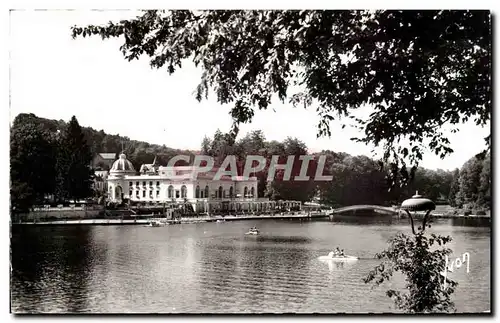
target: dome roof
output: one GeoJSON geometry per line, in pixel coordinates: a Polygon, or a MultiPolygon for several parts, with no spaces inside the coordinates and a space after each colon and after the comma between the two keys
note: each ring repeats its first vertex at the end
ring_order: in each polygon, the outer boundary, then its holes
{"type": "Polygon", "coordinates": [[[126,155],[122,153],[121,155],[120,153],[119,159],[114,162],[110,170],[111,175],[112,174],[121,173],[134,173],[136,172],[134,168],[132,163],[128,160],[126,159],[126,155]]]}

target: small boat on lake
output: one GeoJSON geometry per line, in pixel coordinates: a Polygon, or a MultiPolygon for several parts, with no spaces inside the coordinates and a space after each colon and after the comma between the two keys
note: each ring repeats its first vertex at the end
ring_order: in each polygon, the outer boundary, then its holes
{"type": "Polygon", "coordinates": [[[256,228],[252,228],[246,233],[244,234],[246,235],[259,235],[259,230],[256,228]]]}
{"type": "Polygon", "coordinates": [[[156,221],[152,221],[147,225],[145,226],[150,227],[160,227],[168,225],[168,223],[164,222],[156,221]]]}
{"type": "Polygon", "coordinates": [[[326,256],[321,256],[317,258],[320,260],[334,261],[343,262],[355,261],[359,260],[359,258],[354,256],[343,255],[336,255],[332,252],[331,252],[326,256]]]}

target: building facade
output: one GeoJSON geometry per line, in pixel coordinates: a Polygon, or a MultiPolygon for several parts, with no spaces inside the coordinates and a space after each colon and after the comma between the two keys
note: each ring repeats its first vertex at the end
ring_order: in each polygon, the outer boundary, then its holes
{"type": "Polygon", "coordinates": [[[210,202],[255,202],[259,200],[257,186],[258,182],[256,177],[247,177],[239,176],[235,177],[223,176],[219,179],[215,179],[217,170],[201,173],[199,168],[192,166],[163,167],[156,164],[156,160],[151,164],[142,165],[140,171],[136,172],[131,162],[126,157],[124,153],[113,164],[107,178],[108,200],[119,203],[126,199],[135,202],[157,203],[176,202],[187,202],[191,204],[196,212],[208,211],[210,202]]]}

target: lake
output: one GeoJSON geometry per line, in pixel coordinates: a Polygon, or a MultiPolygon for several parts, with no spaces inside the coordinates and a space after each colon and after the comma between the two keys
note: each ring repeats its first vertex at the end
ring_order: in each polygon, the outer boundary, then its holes
{"type": "MultiPolygon", "coordinates": [[[[43,313],[325,313],[397,312],[392,302],[385,294],[387,288],[404,288],[404,280],[399,276],[379,287],[372,288],[361,280],[380,262],[372,257],[387,246],[387,240],[399,232],[411,232],[407,219],[343,216],[331,221],[264,220],[172,225],[160,228],[137,226],[13,226],[12,233],[11,309],[15,313],[34,312],[43,313]],[[338,246],[361,260],[350,263],[325,263],[316,259],[338,246]],[[256,226],[262,231],[260,236],[244,236],[250,226],[256,226]]],[[[458,312],[478,312],[490,310],[490,265],[491,230],[489,222],[471,221],[464,219],[437,219],[429,231],[454,237],[449,246],[454,252],[452,260],[468,251],[471,256],[469,274],[463,267],[448,276],[459,283],[453,298],[458,312]]]]}

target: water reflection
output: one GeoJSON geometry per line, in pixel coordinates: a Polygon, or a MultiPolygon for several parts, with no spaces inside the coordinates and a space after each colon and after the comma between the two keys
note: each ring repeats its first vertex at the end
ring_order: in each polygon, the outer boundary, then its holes
{"type": "Polygon", "coordinates": [[[373,215],[373,212],[368,215],[363,216],[353,215],[336,215],[332,218],[332,222],[356,224],[359,225],[371,225],[375,224],[382,225],[390,225],[394,223],[399,223],[403,219],[392,216],[380,215],[373,215]]]}
{"type": "Polygon", "coordinates": [[[54,303],[68,312],[81,312],[87,308],[87,284],[92,268],[92,250],[88,250],[90,246],[85,243],[88,238],[89,228],[85,227],[58,228],[54,227],[47,230],[43,228],[34,228],[18,227],[13,229],[13,240],[17,241],[12,246],[12,256],[13,278],[12,298],[17,297],[20,290],[30,301],[19,304],[17,310],[21,312],[28,311],[51,312],[54,303]],[[39,293],[41,288],[45,293],[39,293]],[[48,237],[43,233],[49,233],[48,237]]]}
{"type": "Polygon", "coordinates": [[[452,225],[457,226],[464,226],[483,227],[491,227],[491,218],[484,218],[478,217],[480,218],[472,217],[457,217],[455,218],[451,218],[450,221],[452,225]]]}
{"type": "Polygon", "coordinates": [[[252,237],[253,236],[249,237],[254,239],[260,242],[270,242],[276,244],[306,244],[311,242],[311,239],[306,237],[294,236],[278,236],[262,235],[258,235],[260,236],[252,237]]]}
{"type": "Polygon", "coordinates": [[[239,307],[243,309],[250,307],[249,312],[255,312],[264,306],[273,307],[278,311],[285,304],[291,301],[300,302],[308,297],[310,286],[307,281],[308,265],[312,256],[306,249],[286,247],[292,244],[302,244],[309,240],[301,237],[278,237],[260,236],[256,239],[250,239],[244,236],[228,246],[228,241],[221,241],[220,247],[216,248],[205,244],[202,249],[198,280],[206,293],[202,301],[204,305],[213,306],[222,311],[229,308],[239,307]]]}
{"type": "MultiPolygon", "coordinates": [[[[378,262],[369,258],[386,247],[387,239],[404,230],[408,230],[407,219],[384,219],[372,220],[364,218],[361,226],[349,220],[333,222],[259,221],[170,226],[158,228],[131,226],[77,227],[14,227],[12,241],[12,311],[122,313],[133,312],[182,313],[327,312],[393,311],[392,303],[385,295],[386,286],[373,290],[361,281],[378,262]],[[338,245],[348,254],[360,257],[358,261],[350,263],[319,261],[318,257],[326,254],[338,245]],[[254,225],[261,229],[262,235],[254,237],[245,236],[245,232],[254,225]]],[[[467,251],[471,253],[471,274],[455,273],[453,278],[459,281],[455,302],[459,311],[489,309],[490,300],[489,269],[490,228],[453,225],[451,220],[438,220],[432,228],[435,233],[452,234],[454,239],[452,248],[458,252],[467,251]]],[[[403,279],[395,278],[388,285],[398,289],[405,285],[403,279]]]]}
{"type": "Polygon", "coordinates": [[[329,269],[330,272],[333,272],[337,270],[343,270],[349,267],[349,263],[343,262],[337,262],[329,260],[325,260],[321,259],[319,261],[327,265],[329,269]]]}

